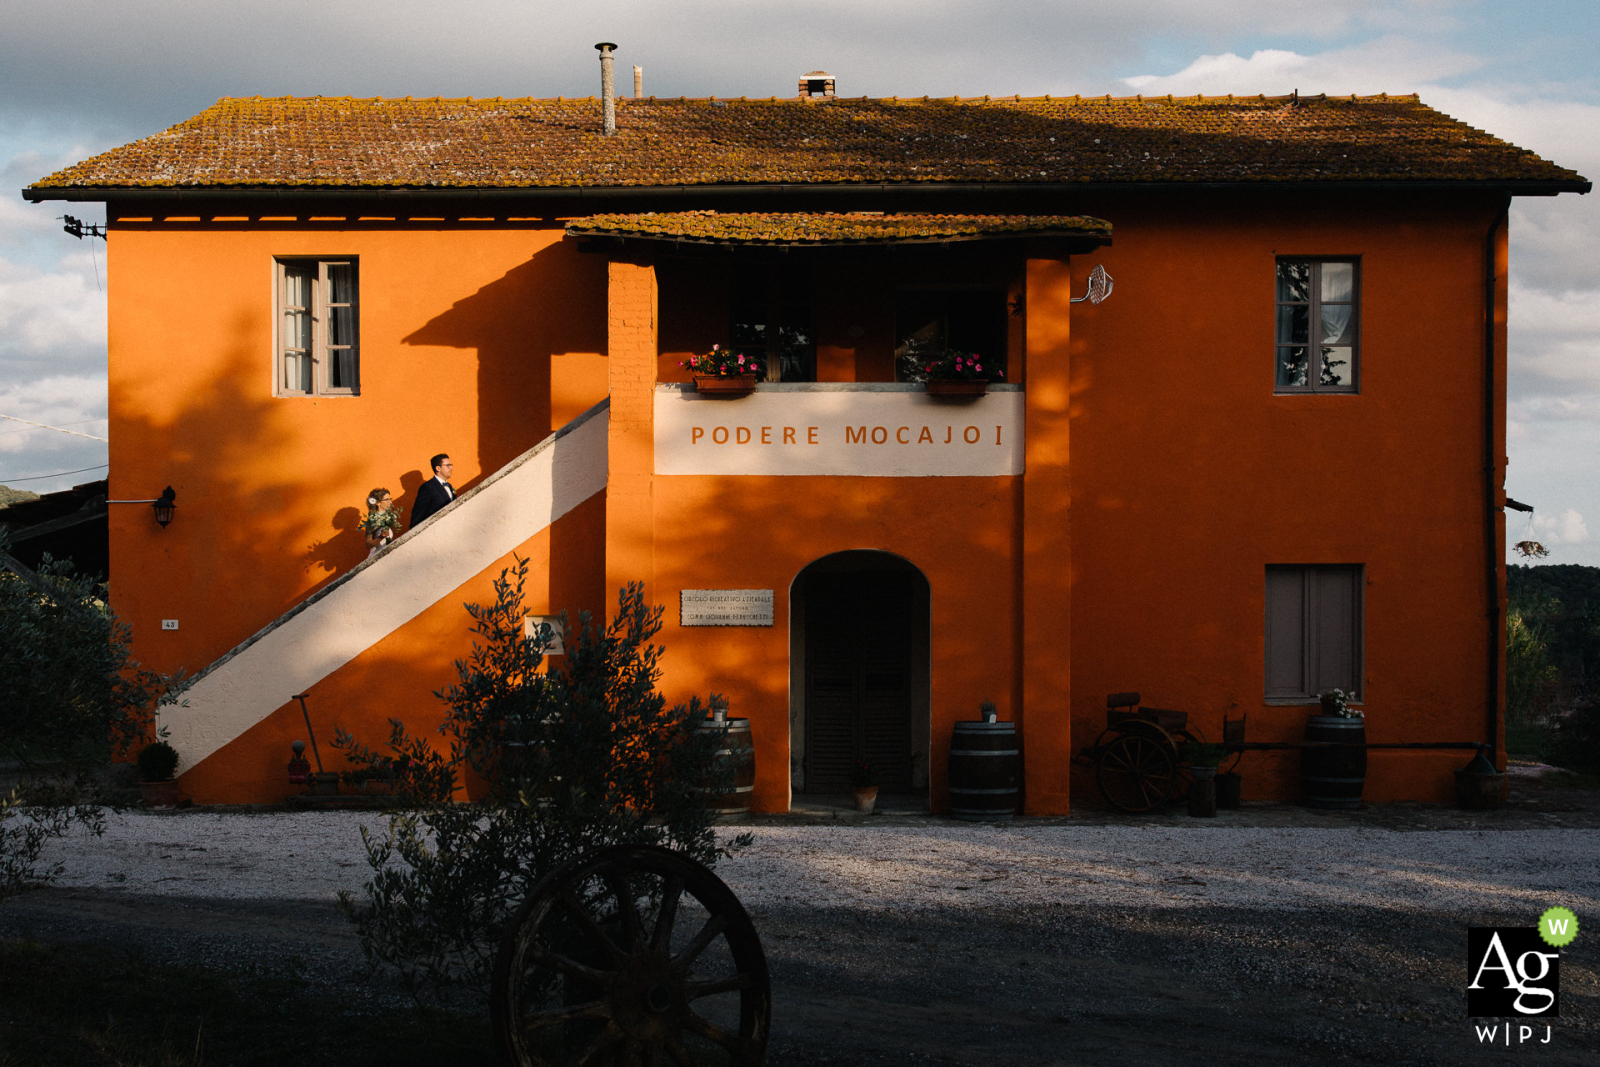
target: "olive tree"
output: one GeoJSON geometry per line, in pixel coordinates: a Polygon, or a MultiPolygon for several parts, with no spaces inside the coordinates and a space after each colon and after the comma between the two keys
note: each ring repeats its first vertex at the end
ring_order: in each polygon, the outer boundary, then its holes
{"type": "Polygon", "coordinates": [[[535,881],[561,863],[593,847],[614,844],[657,844],[678,849],[708,864],[724,853],[715,836],[707,796],[731,786],[731,770],[717,759],[720,739],[697,726],[719,697],[669,707],[658,689],[660,649],[652,640],[661,627],[662,608],[647,606],[637,583],[620,590],[617,614],[608,625],[582,614],[566,635],[560,663],[544,658],[547,636],[525,634],[524,588],[528,562],[520,559],[495,582],[495,603],[467,606],[474,638],[470,657],[457,663],[458,681],[437,695],[447,704],[437,746],[393,720],[385,751],[379,752],[341,730],[334,743],[356,765],[395,775],[409,809],[391,817],[383,835],[361,832],[372,874],[360,898],[341,893],[340,908],[357,927],[369,964],[394,968],[415,995],[459,984],[486,991],[492,959],[505,923],[535,881]]]}

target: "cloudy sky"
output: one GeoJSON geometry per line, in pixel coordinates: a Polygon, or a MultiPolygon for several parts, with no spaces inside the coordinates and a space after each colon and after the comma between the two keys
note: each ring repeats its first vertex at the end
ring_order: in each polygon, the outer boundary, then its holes
{"type": "MultiPolygon", "coordinates": [[[[89,438],[0,418],[0,483],[45,492],[103,476],[105,421],[105,265],[102,245],[66,236],[55,216],[103,219],[95,205],[26,204],[16,191],[59,167],[186,119],[223,95],[591,95],[597,81],[594,41],[618,41],[621,69],[643,65],[647,94],[789,96],[799,72],[827,68],[847,95],[1339,93],[1418,93],[1434,107],[1594,178],[1600,177],[1600,4],[1580,0],[1322,0],[1310,5],[1271,0],[1024,0],[988,5],[950,0],[715,0],[613,0],[606,4],[525,0],[341,0],[205,0],[10,0],[0,43],[0,373],[0,415],[48,424],[89,438]]],[[[1549,562],[1600,563],[1600,195],[1517,200],[1512,213],[1509,493],[1538,507],[1531,523],[1513,513],[1510,540],[1533,536],[1551,548],[1549,562]]]]}

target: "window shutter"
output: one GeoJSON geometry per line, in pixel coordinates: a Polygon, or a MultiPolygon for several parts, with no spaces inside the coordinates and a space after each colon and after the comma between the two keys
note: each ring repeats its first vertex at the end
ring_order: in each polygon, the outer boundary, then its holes
{"type": "Polygon", "coordinates": [[[1314,685],[1310,692],[1317,694],[1336,687],[1350,693],[1359,693],[1358,618],[1357,606],[1361,569],[1349,567],[1317,567],[1310,576],[1314,584],[1315,640],[1311,649],[1314,665],[1314,685]]]}
{"type": "Polygon", "coordinates": [[[1266,574],[1266,694],[1268,698],[1301,696],[1307,692],[1306,649],[1306,613],[1304,568],[1298,567],[1268,566],[1266,574]]]}

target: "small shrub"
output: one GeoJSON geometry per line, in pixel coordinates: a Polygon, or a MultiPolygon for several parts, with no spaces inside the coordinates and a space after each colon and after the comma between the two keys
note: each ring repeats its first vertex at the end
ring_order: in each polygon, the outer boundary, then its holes
{"type": "Polygon", "coordinates": [[[356,927],[369,965],[392,967],[415,996],[443,994],[452,985],[487,990],[489,971],[504,925],[534,882],[561,863],[598,845],[658,843],[712,864],[720,855],[707,800],[732,788],[732,770],[717,759],[718,734],[695,728],[710,708],[698,698],[670,709],[657,689],[660,649],[650,641],[660,629],[662,608],[647,608],[637,583],[621,590],[616,618],[608,627],[583,614],[567,638],[563,664],[541,672],[543,639],[524,637],[526,561],[520,560],[495,582],[496,603],[467,606],[475,639],[470,659],[457,662],[458,682],[438,695],[449,705],[439,731],[449,742],[445,753],[392,719],[387,753],[379,754],[341,729],[334,743],[357,767],[376,767],[391,760],[404,802],[416,809],[392,816],[384,836],[362,834],[373,878],[365,884],[363,901],[343,892],[339,907],[356,927]],[[452,802],[468,783],[478,798],[452,802]]]}
{"type": "Polygon", "coordinates": [[[167,782],[174,778],[179,759],[179,755],[171,745],[164,741],[157,741],[143,747],[135,758],[142,782],[167,782]]]}

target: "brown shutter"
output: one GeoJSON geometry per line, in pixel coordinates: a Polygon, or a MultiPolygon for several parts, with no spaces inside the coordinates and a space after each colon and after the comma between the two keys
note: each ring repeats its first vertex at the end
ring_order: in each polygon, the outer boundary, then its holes
{"type": "Polygon", "coordinates": [[[1266,698],[1302,696],[1306,694],[1308,682],[1305,658],[1306,636],[1305,570],[1297,566],[1268,566],[1266,572],[1266,698]]]}

